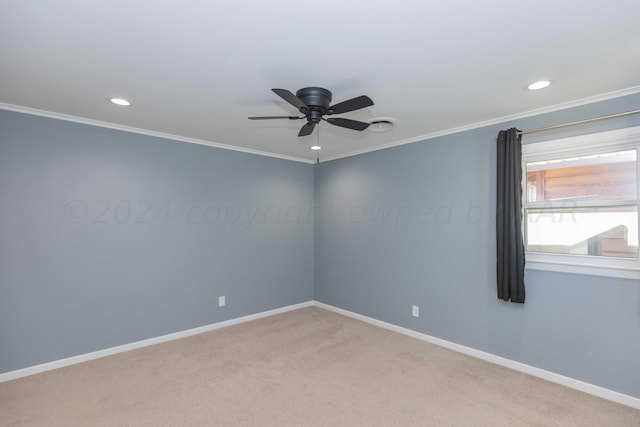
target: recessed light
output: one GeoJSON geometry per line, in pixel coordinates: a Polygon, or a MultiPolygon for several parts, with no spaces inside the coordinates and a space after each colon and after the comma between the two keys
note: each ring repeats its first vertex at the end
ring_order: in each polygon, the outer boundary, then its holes
{"type": "Polygon", "coordinates": [[[313,150],[320,150],[321,148],[322,147],[318,145],[314,145],[310,147],[313,150]]]}
{"type": "Polygon", "coordinates": [[[110,102],[119,106],[130,106],[131,104],[131,102],[125,99],[121,98],[113,97],[115,98],[109,98],[109,100],[110,102]]]}
{"type": "Polygon", "coordinates": [[[537,81],[533,83],[531,83],[528,87],[529,90],[537,90],[545,88],[549,86],[550,84],[550,82],[545,80],[540,80],[542,81],[537,81]]]}

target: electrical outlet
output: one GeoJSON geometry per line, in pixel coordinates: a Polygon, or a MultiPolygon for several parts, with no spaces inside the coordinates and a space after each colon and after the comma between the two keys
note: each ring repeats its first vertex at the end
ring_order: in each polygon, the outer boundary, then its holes
{"type": "Polygon", "coordinates": [[[419,306],[413,305],[412,308],[412,316],[415,317],[419,317],[419,306]]]}
{"type": "Polygon", "coordinates": [[[226,300],[225,296],[219,296],[219,307],[222,307],[226,305],[226,300]]]}

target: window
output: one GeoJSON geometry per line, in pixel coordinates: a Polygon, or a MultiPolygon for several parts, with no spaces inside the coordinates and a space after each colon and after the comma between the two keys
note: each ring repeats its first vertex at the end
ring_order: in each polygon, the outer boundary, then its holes
{"type": "Polygon", "coordinates": [[[635,127],[571,138],[523,145],[523,192],[525,248],[528,268],[632,278],[640,278],[639,238],[640,182],[638,155],[640,148],[640,127],[635,127]]]}

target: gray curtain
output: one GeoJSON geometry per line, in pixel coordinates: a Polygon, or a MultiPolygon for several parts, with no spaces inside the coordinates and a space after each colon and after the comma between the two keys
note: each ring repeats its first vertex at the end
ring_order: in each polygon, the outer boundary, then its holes
{"type": "Polygon", "coordinates": [[[511,129],[500,131],[497,140],[497,202],[496,217],[497,251],[497,292],[500,299],[517,303],[525,303],[524,271],[525,257],[522,229],[522,191],[521,136],[516,128],[511,129]]]}

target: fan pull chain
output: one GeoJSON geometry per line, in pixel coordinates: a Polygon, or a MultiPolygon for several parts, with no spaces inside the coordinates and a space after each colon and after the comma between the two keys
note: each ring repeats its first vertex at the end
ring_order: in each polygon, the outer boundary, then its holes
{"type": "MultiPolygon", "coordinates": [[[[320,122],[317,127],[317,146],[320,147],[321,147],[319,140],[320,140],[320,122]]],[[[319,160],[319,155],[320,149],[316,150],[316,163],[317,165],[320,161],[319,160]]]]}

